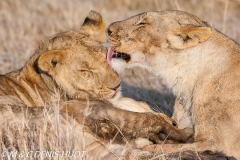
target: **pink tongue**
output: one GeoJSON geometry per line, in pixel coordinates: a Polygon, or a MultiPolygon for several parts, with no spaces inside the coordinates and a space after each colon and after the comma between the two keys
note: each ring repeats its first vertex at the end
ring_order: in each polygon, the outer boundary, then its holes
{"type": "Polygon", "coordinates": [[[112,66],[111,63],[112,57],[114,53],[115,55],[115,53],[110,47],[108,50],[107,57],[107,61],[110,66],[112,66]]]}

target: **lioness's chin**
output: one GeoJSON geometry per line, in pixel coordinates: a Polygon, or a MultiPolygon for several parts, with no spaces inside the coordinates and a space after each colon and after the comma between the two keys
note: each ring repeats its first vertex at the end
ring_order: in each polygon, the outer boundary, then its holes
{"type": "Polygon", "coordinates": [[[123,70],[127,68],[127,62],[125,60],[118,58],[112,58],[111,63],[112,67],[117,73],[121,73],[123,70]]]}

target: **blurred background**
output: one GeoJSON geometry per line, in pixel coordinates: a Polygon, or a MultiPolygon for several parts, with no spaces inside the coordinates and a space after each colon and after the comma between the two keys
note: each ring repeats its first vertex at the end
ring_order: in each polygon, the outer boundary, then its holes
{"type": "MultiPolygon", "coordinates": [[[[33,52],[35,45],[35,41],[45,35],[52,35],[59,32],[79,28],[90,10],[95,10],[100,13],[108,24],[115,21],[122,20],[142,12],[149,11],[174,10],[179,10],[186,11],[195,15],[206,21],[220,31],[234,39],[236,42],[240,43],[240,0],[0,0],[0,74],[4,74],[8,72],[22,67],[33,52]]],[[[174,102],[174,97],[170,91],[165,86],[160,79],[141,69],[135,67],[135,69],[125,71],[121,76],[123,80],[123,92],[124,96],[131,97],[137,100],[145,101],[156,109],[165,113],[171,115],[174,102]]]]}

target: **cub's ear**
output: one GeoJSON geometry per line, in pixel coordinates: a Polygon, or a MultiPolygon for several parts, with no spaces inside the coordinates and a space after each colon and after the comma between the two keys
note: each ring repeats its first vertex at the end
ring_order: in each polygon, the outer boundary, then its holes
{"type": "Polygon", "coordinates": [[[173,48],[179,49],[183,49],[195,46],[199,43],[206,41],[211,35],[211,28],[207,27],[202,27],[192,26],[190,27],[183,27],[175,29],[171,28],[169,29],[168,33],[167,38],[173,48]]]}
{"type": "Polygon", "coordinates": [[[40,56],[38,60],[38,66],[41,70],[46,72],[52,76],[55,76],[56,74],[56,69],[57,65],[61,64],[66,57],[67,53],[66,51],[62,50],[52,50],[50,51],[49,51],[40,56]]]}
{"type": "Polygon", "coordinates": [[[97,41],[101,42],[105,42],[106,40],[106,35],[105,33],[106,25],[102,18],[102,17],[98,12],[91,10],[88,15],[85,19],[83,24],[80,30],[84,31],[85,32],[91,36],[91,38],[95,39],[97,41]]]}

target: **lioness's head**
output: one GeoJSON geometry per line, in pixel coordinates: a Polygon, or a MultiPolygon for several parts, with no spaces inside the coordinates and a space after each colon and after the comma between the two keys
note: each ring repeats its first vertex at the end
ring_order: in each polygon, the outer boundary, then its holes
{"type": "Polygon", "coordinates": [[[188,13],[179,11],[163,11],[161,12],[148,12],[137,15],[129,18],[123,21],[116,22],[111,24],[108,29],[108,33],[111,44],[111,48],[109,49],[107,58],[110,65],[115,69],[120,72],[122,69],[137,66],[148,68],[156,64],[151,64],[156,57],[155,53],[160,53],[162,58],[167,54],[174,54],[179,52],[179,51],[193,47],[200,43],[205,42],[211,35],[211,29],[208,24],[203,22],[197,17],[188,13]]]}
{"type": "Polygon", "coordinates": [[[108,64],[106,60],[107,49],[101,44],[106,41],[105,30],[105,24],[100,14],[94,11],[91,11],[85,20],[80,30],[64,32],[44,39],[39,42],[38,57],[37,63],[39,71],[50,89],[52,84],[49,84],[48,77],[51,77],[54,81],[56,86],[64,91],[69,98],[84,98],[86,97],[103,98],[111,99],[121,94],[119,93],[120,87],[120,79],[118,75],[108,64]]]}

